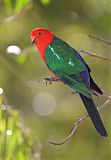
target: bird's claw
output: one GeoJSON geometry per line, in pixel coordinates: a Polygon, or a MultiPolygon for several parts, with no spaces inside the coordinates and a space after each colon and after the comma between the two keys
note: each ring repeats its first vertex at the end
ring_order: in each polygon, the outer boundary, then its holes
{"type": "Polygon", "coordinates": [[[47,86],[48,82],[49,84],[53,84],[52,83],[51,77],[46,77],[48,78],[44,78],[47,86]]]}
{"type": "Polygon", "coordinates": [[[61,80],[54,77],[48,77],[44,78],[44,79],[46,83],[47,86],[48,82],[50,84],[52,84],[52,82],[58,82],[59,81],[60,83],[61,80]]]}

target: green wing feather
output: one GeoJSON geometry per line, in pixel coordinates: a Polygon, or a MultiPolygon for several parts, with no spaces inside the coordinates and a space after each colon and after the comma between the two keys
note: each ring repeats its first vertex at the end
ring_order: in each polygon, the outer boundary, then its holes
{"type": "Polygon", "coordinates": [[[74,53],[72,48],[70,46],[60,39],[55,37],[53,41],[51,43],[47,48],[45,52],[45,55],[46,63],[49,69],[53,71],[56,75],[58,77],[62,80],[69,86],[75,90],[79,93],[80,93],[89,98],[91,98],[91,92],[90,87],[86,84],[81,76],[81,74],[85,69],[86,66],[85,65],[74,53]]]}

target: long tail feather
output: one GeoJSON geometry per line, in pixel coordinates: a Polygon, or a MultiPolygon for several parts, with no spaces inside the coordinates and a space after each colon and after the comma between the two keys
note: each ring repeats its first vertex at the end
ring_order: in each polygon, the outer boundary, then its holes
{"type": "Polygon", "coordinates": [[[96,107],[92,99],[90,99],[81,94],[80,95],[80,96],[83,102],[90,117],[96,129],[101,136],[103,136],[107,137],[107,133],[102,121],[96,107]]]}
{"type": "Polygon", "coordinates": [[[101,90],[98,86],[93,80],[91,76],[90,77],[90,88],[97,92],[97,93],[102,94],[103,94],[101,90]]]}

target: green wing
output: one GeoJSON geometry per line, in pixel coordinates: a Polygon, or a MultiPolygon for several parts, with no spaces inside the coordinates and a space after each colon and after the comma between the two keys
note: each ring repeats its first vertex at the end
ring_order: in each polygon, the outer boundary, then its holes
{"type": "Polygon", "coordinates": [[[91,98],[91,91],[88,84],[86,84],[84,80],[81,76],[81,73],[84,72],[86,67],[84,63],[78,58],[74,52],[73,48],[72,48],[67,44],[65,42],[58,38],[54,38],[54,39],[50,45],[47,48],[45,52],[46,63],[49,69],[53,71],[56,75],[58,77],[62,80],[69,86],[75,90],[79,93],[80,93],[90,98],[91,98]]]}

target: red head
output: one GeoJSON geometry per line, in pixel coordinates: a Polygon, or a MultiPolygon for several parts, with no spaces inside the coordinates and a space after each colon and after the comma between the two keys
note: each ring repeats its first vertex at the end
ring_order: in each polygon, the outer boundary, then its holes
{"type": "Polygon", "coordinates": [[[37,49],[38,49],[41,56],[43,60],[45,60],[44,56],[44,52],[47,47],[51,42],[53,40],[54,36],[51,32],[45,29],[41,28],[37,28],[35,29],[30,33],[31,41],[32,43],[36,45],[37,49]]]}

